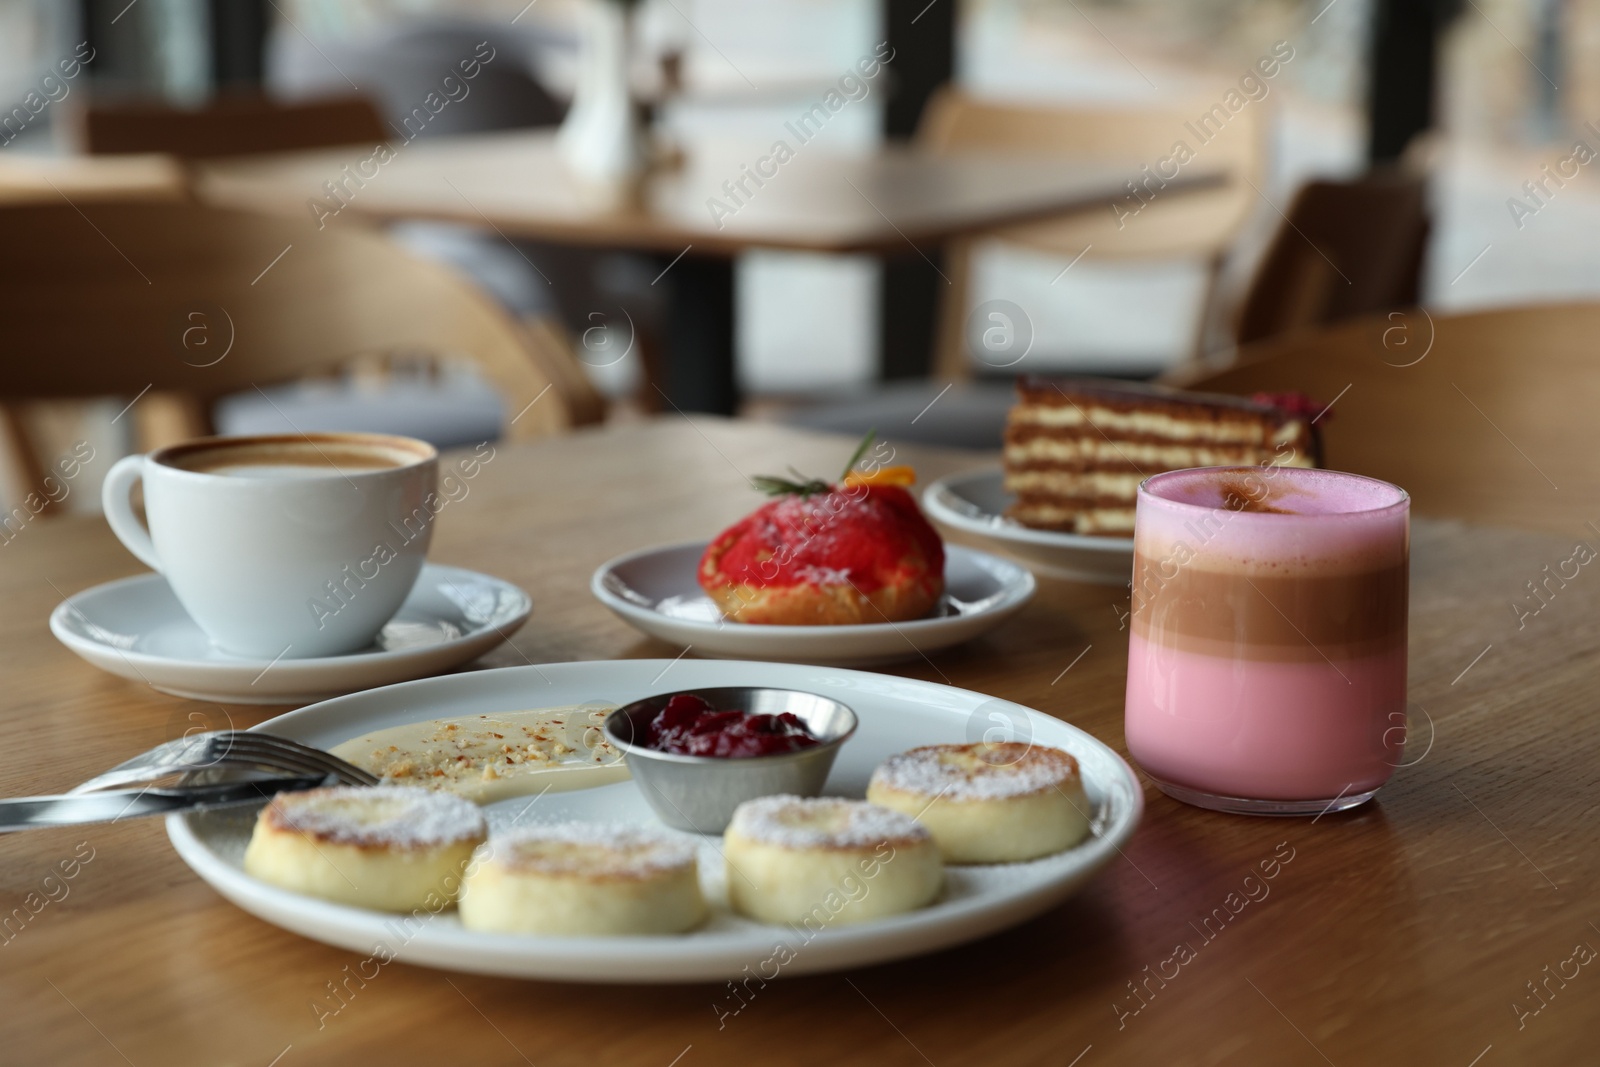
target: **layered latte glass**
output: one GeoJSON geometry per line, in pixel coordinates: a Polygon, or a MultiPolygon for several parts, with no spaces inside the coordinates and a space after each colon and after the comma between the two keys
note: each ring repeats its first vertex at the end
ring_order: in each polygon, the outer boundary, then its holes
{"type": "Polygon", "coordinates": [[[1141,485],[1137,502],[1126,718],[1128,751],[1164,791],[1183,801],[1222,810],[1279,814],[1315,813],[1351,807],[1370,798],[1399,764],[1405,733],[1409,531],[1409,496],[1386,482],[1333,471],[1271,466],[1182,470],[1152,476],[1141,485]]]}

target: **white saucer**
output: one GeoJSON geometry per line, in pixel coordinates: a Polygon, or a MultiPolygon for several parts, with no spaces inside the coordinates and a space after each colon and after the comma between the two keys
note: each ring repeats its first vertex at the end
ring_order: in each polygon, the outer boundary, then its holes
{"type": "Polygon", "coordinates": [[[641,550],[609,561],[594,572],[590,587],[597,599],[630,624],[649,635],[683,646],[704,657],[847,665],[878,664],[918,658],[974,638],[1000,624],[1027,603],[1035,593],[1036,581],[1026,569],[996,556],[960,546],[946,545],[946,591],[934,616],[909,622],[826,626],[751,625],[727,620],[697,582],[697,567],[708,543],[694,542],[641,550]]]}
{"type": "MultiPolygon", "coordinates": [[[[1029,741],[1066,750],[1077,759],[1092,810],[1091,837],[1071,849],[1027,863],[948,867],[945,888],[935,903],[913,912],[854,925],[773,926],[741,918],[728,910],[718,838],[682,835],[699,843],[702,886],[713,914],[701,928],[679,936],[563,937],[494,934],[465,930],[453,910],[401,916],[327,902],[277,888],[245,875],[241,862],[257,811],[250,808],[168,817],[168,835],[182,859],[223,896],[250,913],[293,932],[367,956],[382,949],[405,963],[486,974],[586,982],[700,982],[739,978],[746,968],[765,977],[834,971],[927,953],[999,932],[1057,906],[1116,856],[1134,833],[1143,809],[1142,789],[1132,770],[1110,747],[1076,727],[1018,705],[939,684],[832,668],[683,659],[573,662],[457,674],[356,694],[277,717],[257,728],[325,748],[376,729],[429,719],[600,700],[619,704],[671,690],[727,686],[781,687],[821,694],[848,704],[859,716],[858,732],[843,746],[825,787],[826,794],[862,797],[872,770],[887,756],[919,745],[993,739],[1029,741]]],[[[632,781],[500,801],[484,811],[492,829],[576,819],[660,824],[632,781]]],[[[732,1013],[742,1002],[715,990],[713,1008],[732,1013]]]]}
{"type": "Polygon", "coordinates": [[[930,518],[944,526],[980,537],[1048,575],[1103,584],[1126,585],[1132,577],[1133,538],[1084,535],[1031,529],[1005,518],[1004,511],[1015,499],[1003,489],[1003,471],[991,469],[958,473],[930,484],[923,495],[923,505],[930,518]]]}
{"type": "Polygon", "coordinates": [[[237,658],[218,651],[180,606],[166,581],[158,574],[145,574],[100,585],[71,596],[52,612],[49,625],[57,638],[85,660],[116,675],[143,682],[176,696],[234,704],[299,704],[430,675],[471,660],[505,641],[529,616],[532,602],[524,591],[499,579],[456,567],[426,564],[409,596],[369,650],[333,657],[268,661],[237,658]]]}

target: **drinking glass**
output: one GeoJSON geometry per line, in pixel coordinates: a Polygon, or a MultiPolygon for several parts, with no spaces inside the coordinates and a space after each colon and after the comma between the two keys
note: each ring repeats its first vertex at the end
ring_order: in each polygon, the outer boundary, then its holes
{"type": "Polygon", "coordinates": [[[1158,474],[1143,481],[1137,499],[1126,715],[1128,752],[1165,793],[1194,805],[1233,812],[1290,815],[1342,810],[1370,800],[1398,765],[1405,737],[1409,534],[1409,496],[1387,482],[1336,471],[1272,466],[1192,469],[1158,474]]]}

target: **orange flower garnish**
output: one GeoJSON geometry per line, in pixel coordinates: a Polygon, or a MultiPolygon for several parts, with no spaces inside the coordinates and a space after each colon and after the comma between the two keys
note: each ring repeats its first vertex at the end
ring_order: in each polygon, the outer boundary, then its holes
{"type": "MultiPolygon", "coordinates": [[[[886,486],[907,487],[915,484],[915,471],[910,465],[902,465],[879,468],[869,472],[856,470],[856,465],[866,453],[875,437],[875,431],[869,431],[847,463],[836,486],[841,488],[886,486]]],[[[750,479],[752,486],[773,497],[796,495],[804,499],[812,495],[828,493],[836,488],[835,484],[801,474],[791,467],[789,479],[758,474],[750,479]]]]}
{"type": "Polygon", "coordinates": [[[893,486],[908,487],[915,484],[916,477],[914,468],[909,465],[898,465],[878,469],[871,472],[852,470],[845,477],[842,484],[846,487],[863,486],[893,486]]]}

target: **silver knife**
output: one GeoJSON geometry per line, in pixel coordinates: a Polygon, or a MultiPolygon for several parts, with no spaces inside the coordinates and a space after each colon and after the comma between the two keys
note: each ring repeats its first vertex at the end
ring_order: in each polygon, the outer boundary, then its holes
{"type": "Polygon", "coordinates": [[[33,828],[119,821],[123,819],[185,811],[201,810],[261,802],[281,791],[297,791],[333,784],[331,777],[321,775],[260,779],[174,787],[108,791],[100,793],[45,796],[0,799],[0,833],[33,828]]]}

